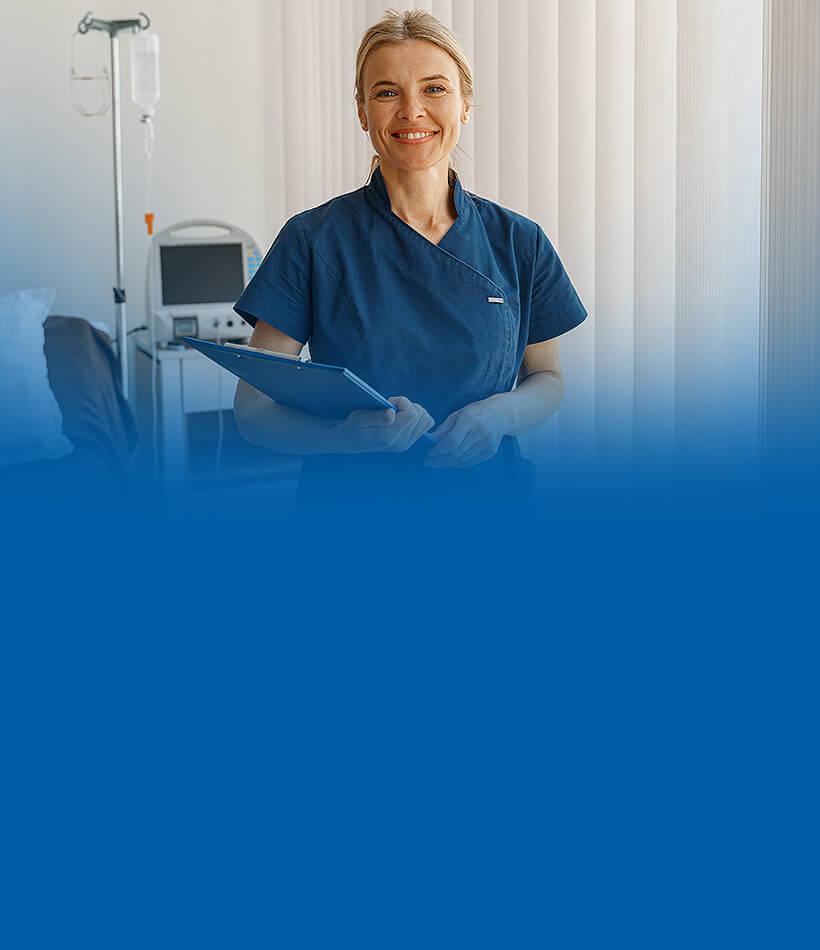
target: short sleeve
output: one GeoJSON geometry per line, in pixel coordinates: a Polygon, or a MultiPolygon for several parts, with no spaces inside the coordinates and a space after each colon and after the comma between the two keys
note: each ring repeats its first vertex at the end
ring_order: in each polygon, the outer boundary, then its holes
{"type": "Polygon", "coordinates": [[[312,330],[311,252],[302,226],[297,218],[290,218],[282,228],[259,268],[234,306],[234,310],[254,327],[260,319],[302,343],[309,342],[312,330]]]}
{"type": "Polygon", "coordinates": [[[531,344],[550,340],[578,326],[586,317],[587,313],[556,252],[540,225],[537,234],[537,247],[534,263],[529,329],[527,344],[531,344]]]}

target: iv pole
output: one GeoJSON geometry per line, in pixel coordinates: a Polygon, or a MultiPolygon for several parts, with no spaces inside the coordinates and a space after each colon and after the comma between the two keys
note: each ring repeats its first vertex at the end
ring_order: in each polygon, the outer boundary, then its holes
{"type": "Polygon", "coordinates": [[[140,18],[110,21],[93,18],[89,10],[76,28],[81,35],[91,30],[107,32],[110,38],[112,74],[112,113],[115,203],[116,274],[116,285],[113,289],[117,318],[117,346],[120,369],[120,379],[122,394],[127,401],[128,395],[128,363],[126,307],[126,292],[123,286],[124,263],[122,176],[121,132],[120,122],[119,53],[118,35],[123,32],[135,34],[150,27],[150,18],[140,11],[140,18]]]}

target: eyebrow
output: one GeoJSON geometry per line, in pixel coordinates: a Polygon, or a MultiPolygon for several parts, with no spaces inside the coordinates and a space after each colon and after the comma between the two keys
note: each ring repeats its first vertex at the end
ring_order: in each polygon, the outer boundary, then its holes
{"type": "MultiPolygon", "coordinates": [[[[434,80],[444,80],[449,82],[451,80],[446,76],[438,74],[424,78],[418,81],[421,82],[426,82],[434,80]]],[[[371,88],[376,88],[377,86],[388,85],[396,85],[398,84],[392,81],[383,80],[372,84],[371,88]]]]}

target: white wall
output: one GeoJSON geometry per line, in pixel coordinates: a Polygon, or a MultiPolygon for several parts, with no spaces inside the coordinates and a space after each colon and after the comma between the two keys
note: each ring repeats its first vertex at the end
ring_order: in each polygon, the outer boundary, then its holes
{"type": "MultiPolygon", "coordinates": [[[[0,241],[0,293],[25,287],[46,286],[57,288],[55,310],[113,324],[113,289],[115,277],[113,173],[111,115],[83,119],[72,108],[69,78],[71,37],[89,4],[56,0],[32,0],[3,7],[4,48],[0,63],[0,179],[2,186],[0,241]]],[[[131,6],[102,0],[91,8],[102,19],[133,18],[144,6],[161,41],[161,98],[157,107],[153,181],[155,228],[160,229],[186,218],[209,217],[228,220],[250,232],[264,250],[271,238],[266,217],[266,189],[264,155],[263,0],[242,0],[229,6],[214,0],[146,0],[131,6]]],[[[124,227],[129,327],[144,323],[144,281],[148,239],[144,225],[146,169],[139,113],[130,98],[130,38],[121,37],[124,227]]]]}

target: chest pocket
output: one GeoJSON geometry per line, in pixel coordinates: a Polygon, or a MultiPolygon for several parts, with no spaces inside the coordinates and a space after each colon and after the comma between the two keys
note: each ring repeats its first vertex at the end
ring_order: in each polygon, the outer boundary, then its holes
{"type": "Polygon", "coordinates": [[[520,304],[518,294],[513,292],[505,295],[503,299],[497,296],[488,296],[486,307],[495,329],[492,337],[496,344],[488,357],[486,371],[488,375],[488,382],[492,381],[495,392],[506,392],[511,388],[517,369],[515,361],[520,324],[520,304]]]}

